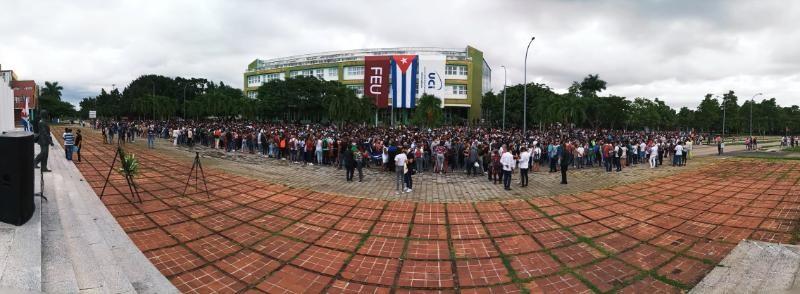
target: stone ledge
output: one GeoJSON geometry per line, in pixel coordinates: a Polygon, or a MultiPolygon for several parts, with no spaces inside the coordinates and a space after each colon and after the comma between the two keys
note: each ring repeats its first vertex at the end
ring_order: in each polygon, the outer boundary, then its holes
{"type": "Polygon", "coordinates": [[[748,240],[743,240],[703,280],[692,289],[691,293],[699,294],[704,293],[800,293],[800,282],[797,278],[800,273],[800,246],[748,240]]]}

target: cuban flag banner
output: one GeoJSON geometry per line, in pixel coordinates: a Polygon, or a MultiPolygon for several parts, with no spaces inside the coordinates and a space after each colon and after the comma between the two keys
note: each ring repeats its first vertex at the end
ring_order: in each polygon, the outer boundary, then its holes
{"type": "Polygon", "coordinates": [[[393,108],[414,108],[416,99],[417,90],[418,56],[416,55],[393,55],[391,59],[391,78],[392,88],[393,108]]]}

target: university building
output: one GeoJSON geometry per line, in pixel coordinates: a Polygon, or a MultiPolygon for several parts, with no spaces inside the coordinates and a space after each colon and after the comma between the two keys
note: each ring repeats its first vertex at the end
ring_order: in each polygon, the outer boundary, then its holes
{"type": "MultiPolygon", "coordinates": [[[[491,91],[491,69],[483,56],[483,52],[469,46],[463,49],[416,47],[363,49],[317,53],[262,60],[257,59],[250,63],[244,75],[244,93],[251,98],[256,98],[258,86],[273,80],[301,76],[311,76],[328,81],[338,81],[354,91],[360,97],[364,96],[365,73],[365,57],[382,56],[418,56],[420,60],[441,60],[441,65],[426,63],[418,63],[422,73],[426,66],[439,68],[443,71],[442,84],[435,93],[442,99],[446,118],[461,118],[474,122],[480,119],[482,94],[491,91]]],[[[417,98],[427,92],[422,82],[418,82],[417,98]]]]}

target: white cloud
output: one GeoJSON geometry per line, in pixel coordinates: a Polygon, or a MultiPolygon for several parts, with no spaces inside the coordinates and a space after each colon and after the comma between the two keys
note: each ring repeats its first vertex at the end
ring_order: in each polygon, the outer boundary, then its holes
{"type": "Polygon", "coordinates": [[[6,0],[0,10],[0,61],[4,68],[12,68],[24,78],[61,81],[68,99],[76,101],[114,83],[119,87],[140,75],[150,73],[211,78],[237,86],[242,86],[242,73],[251,60],[324,51],[377,47],[409,46],[463,47],[471,45],[483,51],[494,71],[493,87],[501,90],[503,81],[501,65],[507,65],[509,85],[522,82],[524,50],[531,35],[537,36],[528,59],[528,80],[547,83],[557,89],[564,89],[574,80],[579,80],[589,73],[597,73],[610,84],[607,92],[630,97],[660,97],[673,107],[695,107],[704,94],[733,90],[743,99],[759,91],[785,105],[800,104],[800,49],[800,34],[795,21],[800,12],[800,2],[784,1],[490,1],[414,1],[393,2],[356,0],[336,1],[223,1],[157,1],[103,1],[99,0],[43,1],[6,0]]]}

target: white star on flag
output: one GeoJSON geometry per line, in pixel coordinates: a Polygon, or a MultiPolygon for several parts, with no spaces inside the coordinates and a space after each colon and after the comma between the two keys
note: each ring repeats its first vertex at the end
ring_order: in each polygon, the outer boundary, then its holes
{"type": "Polygon", "coordinates": [[[405,64],[406,62],[407,64],[407,58],[401,58],[401,62],[405,64]]]}

